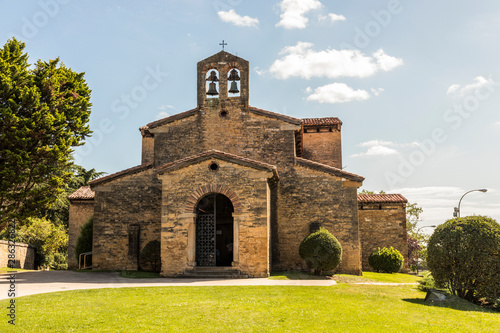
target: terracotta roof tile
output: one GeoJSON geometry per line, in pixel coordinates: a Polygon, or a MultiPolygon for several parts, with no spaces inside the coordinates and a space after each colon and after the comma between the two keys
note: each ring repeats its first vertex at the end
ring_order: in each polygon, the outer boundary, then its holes
{"type": "Polygon", "coordinates": [[[113,180],[122,176],[129,175],[141,172],[152,167],[153,163],[149,162],[144,164],[127,169],[110,175],[93,180],[89,182],[89,185],[92,186],[113,180]]]}
{"type": "Polygon", "coordinates": [[[257,114],[258,114],[285,121],[291,123],[299,125],[301,124],[301,119],[281,114],[261,109],[254,107],[250,106],[249,105],[248,110],[257,114]]]}
{"type": "Polygon", "coordinates": [[[91,190],[90,186],[82,186],[74,192],[68,196],[69,201],[70,200],[93,200],[95,196],[95,192],[91,190]]]}
{"type": "Polygon", "coordinates": [[[306,126],[318,126],[325,125],[325,126],[329,125],[333,125],[342,124],[342,122],[339,118],[335,117],[326,117],[322,118],[306,118],[302,119],[302,123],[306,126]]]}
{"type": "Polygon", "coordinates": [[[194,155],[172,162],[168,163],[156,168],[155,171],[159,173],[170,170],[181,168],[187,165],[208,159],[212,157],[216,157],[221,159],[240,163],[241,164],[251,166],[251,167],[273,171],[273,172],[277,177],[278,175],[276,166],[262,162],[251,159],[228,153],[216,150],[211,150],[194,155]]]}
{"type": "Polygon", "coordinates": [[[337,176],[349,179],[355,181],[360,182],[364,181],[365,178],[359,175],[347,172],[341,169],[309,160],[304,158],[296,157],[295,159],[297,163],[301,164],[304,166],[308,167],[333,174],[337,176]]]}
{"type": "Polygon", "coordinates": [[[400,194],[358,194],[358,202],[361,203],[406,203],[408,202],[406,198],[402,195],[400,194]]]}

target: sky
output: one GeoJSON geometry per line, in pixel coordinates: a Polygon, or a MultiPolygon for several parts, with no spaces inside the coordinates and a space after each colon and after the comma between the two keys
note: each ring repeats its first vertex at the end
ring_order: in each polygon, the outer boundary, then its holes
{"type": "Polygon", "coordinates": [[[366,177],[362,189],[402,194],[423,208],[421,227],[441,224],[450,218],[462,195],[470,190],[486,188],[487,192],[470,192],[461,203],[461,215],[488,215],[500,221],[500,179],[497,174],[500,157],[500,65],[500,2],[496,0],[466,1],[364,0],[163,0],[42,0],[38,1],[2,0],[0,4],[0,32],[3,46],[13,36],[24,42],[31,62],[59,58],[67,66],[78,72],[85,72],[85,78],[92,91],[92,111],[90,126],[94,133],[84,146],[75,150],[75,161],[86,168],[111,173],[141,164],[141,137],[138,128],[152,121],[196,107],[196,63],[221,50],[222,39],[227,43],[224,50],[250,61],[250,105],[299,118],[338,116],[342,121],[343,169],[366,177]]]}

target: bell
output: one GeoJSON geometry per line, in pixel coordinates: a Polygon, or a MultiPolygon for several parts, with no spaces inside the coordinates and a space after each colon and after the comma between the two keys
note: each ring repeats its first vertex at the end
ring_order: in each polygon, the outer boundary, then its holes
{"type": "Polygon", "coordinates": [[[230,88],[228,92],[231,93],[235,93],[233,94],[239,93],[238,87],[236,82],[234,80],[232,83],[231,81],[231,85],[230,88]]]}
{"type": "Polygon", "coordinates": [[[230,73],[230,75],[228,79],[230,81],[236,81],[240,80],[240,78],[237,71],[234,69],[232,69],[230,73]]]}
{"type": "Polygon", "coordinates": [[[216,82],[214,81],[219,81],[217,77],[216,71],[211,71],[210,74],[209,78],[207,78],[207,81],[216,82]]]}
{"type": "Polygon", "coordinates": [[[216,90],[216,85],[213,81],[212,83],[209,83],[209,88],[207,92],[207,95],[218,95],[217,88],[216,90]]]}

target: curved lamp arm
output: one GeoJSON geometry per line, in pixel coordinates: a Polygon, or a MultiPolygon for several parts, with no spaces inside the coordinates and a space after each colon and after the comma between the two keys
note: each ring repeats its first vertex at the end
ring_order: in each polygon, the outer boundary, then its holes
{"type": "Polygon", "coordinates": [[[458,217],[460,217],[460,208],[461,202],[464,196],[468,194],[469,193],[476,191],[479,191],[484,193],[487,192],[487,189],[474,189],[476,190],[471,190],[462,195],[462,196],[459,201],[458,208],[458,217]]]}

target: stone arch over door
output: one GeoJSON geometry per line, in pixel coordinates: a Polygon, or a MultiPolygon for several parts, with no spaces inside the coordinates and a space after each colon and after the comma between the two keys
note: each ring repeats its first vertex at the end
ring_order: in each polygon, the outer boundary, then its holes
{"type": "Polygon", "coordinates": [[[213,184],[209,184],[200,187],[191,193],[187,201],[185,208],[185,213],[196,213],[196,206],[201,198],[210,193],[219,193],[224,195],[229,198],[232,204],[234,209],[234,213],[241,213],[242,206],[238,197],[234,192],[224,185],[213,184]]]}

